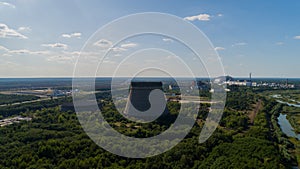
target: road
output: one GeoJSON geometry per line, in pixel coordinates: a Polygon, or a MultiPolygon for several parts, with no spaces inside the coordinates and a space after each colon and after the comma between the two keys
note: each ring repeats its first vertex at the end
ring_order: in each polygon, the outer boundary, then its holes
{"type": "Polygon", "coordinates": [[[257,114],[261,107],[262,102],[260,99],[256,104],[255,109],[252,111],[251,111],[249,115],[250,121],[253,125],[254,121],[254,120],[257,114]]]}
{"type": "MultiPolygon", "coordinates": [[[[10,106],[23,104],[28,103],[41,102],[39,101],[51,100],[51,98],[49,97],[45,98],[42,98],[34,100],[19,102],[18,102],[10,104],[4,104],[0,105],[0,107],[10,106]]],[[[54,98],[53,96],[53,99],[58,99],[56,97],[54,98]]]]}

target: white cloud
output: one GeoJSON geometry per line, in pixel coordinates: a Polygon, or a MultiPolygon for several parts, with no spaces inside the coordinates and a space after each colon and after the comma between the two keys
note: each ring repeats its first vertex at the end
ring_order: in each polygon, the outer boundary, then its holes
{"type": "Polygon", "coordinates": [[[11,54],[5,53],[0,56],[7,57],[11,57],[11,54]]]}
{"type": "MultiPolygon", "coordinates": [[[[47,61],[55,62],[60,63],[67,64],[65,63],[72,64],[73,64],[81,54],[81,56],[86,56],[90,58],[92,58],[93,53],[92,52],[88,52],[72,51],[62,51],[64,52],[54,53],[50,53],[47,57],[47,61]]],[[[97,53],[96,54],[97,56],[97,53]]],[[[97,61],[97,58],[96,59],[97,61]]]]}
{"type": "Polygon", "coordinates": [[[1,55],[3,56],[7,56],[20,55],[48,55],[52,53],[49,51],[33,51],[26,49],[22,49],[12,50],[7,48],[3,46],[0,46],[0,51],[5,51],[1,53],[5,53],[1,55]]]}
{"type": "Polygon", "coordinates": [[[20,49],[18,50],[8,50],[8,53],[13,54],[23,54],[38,55],[46,55],[51,53],[48,51],[31,51],[27,49],[20,49]]]}
{"type": "Polygon", "coordinates": [[[50,53],[50,51],[31,51],[31,54],[40,55],[49,55],[50,53]]]}
{"type": "Polygon", "coordinates": [[[75,59],[80,55],[80,52],[78,51],[70,51],[72,52],[66,51],[59,52],[51,51],[46,51],[48,50],[42,51],[33,51],[26,49],[21,49],[17,50],[8,50],[8,53],[7,51],[6,56],[24,55],[28,56],[29,57],[33,55],[38,56],[45,57],[46,62],[47,61],[51,61],[61,63],[74,63],[75,59]]]}
{"type": "Polygon", "coordinates": [[[215,47],[215,50],[218,51],[225,50],[225,48],[223,47],[215,47]]]}
{"type": "Polygon", "coordinates": [[[77,38],[81,38],[81,35],[83,35],[79,32],[74,32],[76,33],[66,34],[62,34],[61,36],[65,38],[74,38],[72,37],[77,38]]]}
{"type": "Polygon", "coordinates": [[[202,21],[209,21],[211,16],[208,14],[200,14],[198,15],[185,17],[184,20],[193,21],[197,20],[202,21]]]}
{"type": "Polygon", "coordinates": [[[162,40],[166,42],[170,42],[170,43],[174,42],[174,40],[169,38],[163,38],[162,40]]]}
{"type": "MultiPolygon", "coordinates": [[[[0,52],[4,53],[1,55],[0,53],[0,56],[4,56],[8,57],[19,56],[29,57],[33,56],[44,57],[46,61],[49,61],[58,63],[69,64],[73,64],[76,59],[81,53],[81,55],[83,54],[79,51],[60,51],[48,50],[34,51],[27,49],[20,49],[14,50],[8,49],[2,46],[0,46],[0,52]]],[[[84,55],[90,56],[92,54],[90,53],[85,53],[84,55]]],[[[1,61],[0,64],[2,63],[1,61]]]]}
{"type": "Polygon", "coordinates": [[[295,35],[294,39],[299,40],[300,40],[300,35],[296,36],[295,35]]]}
{"type": "Polygon", "coordinates": [[[121,47],[122,48],[132,48],[137,46],[137,44],[135,43],[124,43],[126,44],[122,44],[121,47]]]}
{"type": "Polygon", "coordinates": [[[74,51],[72,52],[65,52],[63,53],[67,53],[74,56],[79,56],[80,54],[84,54],[79,51],[74,51]]]}
{"type": "MultiPolygon", "coordinates": [[[[103,60],[103,63],[108,64],[106,65],[111,64],[109,65],[113,64],[116,64],[116,62],[109,60],[103,60]]],[[[118,57],[118,56],[117,55],[117,57],[118,57]]]]}
{"type": "Polygon", "coordinates": [[[14,37],[22,39],[29,39],[24,35],[23,35],[15,30],[8,27],[6,24],[0,23],[0,38],[10,38],[14,37]]]}
{"type": "Polygon", "coordinates": [[[244,46],[248,44],[244,42],[238,42],[240,43],[236,43],[232,45],[232,47],[239,46],[244,46]]]}
{"type": "Polygon", "coordinates": [[[167,59],[168,60],[176,58],[181,58],[179,56],[169,55],[164,59],[167,59]]]}
{"type": "Polygon", "coordinates": [[[115,51],[113,52],[118,52],[127,51],[127,49],[126,48],[118,47],[114,47],[116,48],[111,48],[111,50],[115,51]]]}
{"type": "Polygon", "coordinates": [[[32,52],[26,49],[21,49],[19,50],[10,50],[9,53],[16,54],[29,54],[32,52]]]}
{"type": "Polygon", "coordinates": [[[10,3],[6,2],[0,2],[0,6],[4,6],[12,8],[16,8],[16,6],[10,3]]]}
{"type": "Polygon", "coordinates": [[[278,42],[277,41],[276,45],[280,46],[285,44],[282,42],[278,42]]]}
{"type": "Polygon", "coordinates": [[[47,47],[56,48],[60,48],[67,49],[68,47],[68,45],[60,43],[56,43],[52,44],[43,44],[40,46],[47,47]]]}
{"type": "Polygon", "coordinates": [[[18,31],[23,32],[30,32],[31,30],[31,28],[29,27],[20,27],[19,26],[18,31]]]}
{"type": "Polygon", "coordinates": [[[123,56],[120,54],[116,54],[113,56],[118,57],[123,56]]]}
{"type": "Polygon", "coordinates": [[[70,56],[62,55],[57,54],[59,55],[54,55],[47,58],[47,61],[53,61],[63,63],[69,62],[69,63],[74,61],[74,57],[70,56]]]}
{"type": "Polygon", "coordinates": [[[223,16],[223,14],[219,14],[216,16],[221,17],[223,16]]]}
{"type": "Polygon", "coordinates": [[[8,51],[9,50],[5,47],[0,45],[0,50],[4,51],[8,51]]]}
{"type": "Polygon", "coordinates": [[[104,39],[100,39],[100,40],[94,43],[93,45],[96,46],[101,47],[99,48],[106,49],[112,47],[112,42],[108,40],[104,39]]]}

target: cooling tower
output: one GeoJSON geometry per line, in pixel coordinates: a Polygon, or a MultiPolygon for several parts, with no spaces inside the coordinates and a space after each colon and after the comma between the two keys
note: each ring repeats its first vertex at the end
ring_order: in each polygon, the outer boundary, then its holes
{"type": "Polygon", "coordinates": [[[168,112],[166,105],[167,102],[164,94],[162,90],[162,82],[131,82],[128,99],[127,102],[124,113],[125,115],[145,122],[149,122],[154,120],[158,118],[158,117],[162,115],[166,115],[168,112]]]}

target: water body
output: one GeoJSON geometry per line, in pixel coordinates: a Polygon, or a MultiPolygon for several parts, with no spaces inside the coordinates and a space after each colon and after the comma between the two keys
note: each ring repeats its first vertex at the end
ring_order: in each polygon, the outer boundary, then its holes
{"type": "Polygon", "coordinates": [[[284,114],[280,114],[280,116],[278,118],[278,124],[279,124],[282,131],[282,132],[286,134],[287,136],[296,138],[300,140],[300,134],[295,133],[294,129],[293,128],[286,117],[288,115],[284,114]]]}
{"type": "MultiPolygon", "coordinates": [[[[280,116],[278,118],[278,124],[279,124],[282,131],[282,132],[286,134],[287,136],[296,138],[300,140],[300,134],[297,134],[294,130],[294,129],[291,125],[287,118],[285,117],[288,115],[280,113],[280,116]]],[[[285,104],[289,106],[299,107],[300,109],[300,104],[297,104],[285,102],[280,100],[275,100],[279,103],[285,104]]],[[[273,98],[282,98],[282,96],[280,95],[272,95],[273,98]]],[[[293,100],[292,100],[292,101],[296,102],[293,100]]],[[[297,103],[299,103],[298,101],[297,103]]]]}
{"type": "Polygon", "coordinates": [[[285,102],[279,100],[275,100],[279,103],[285,104],[289,106],[299,107],[300,109],[300,104],[296,104],[285,102]]]}

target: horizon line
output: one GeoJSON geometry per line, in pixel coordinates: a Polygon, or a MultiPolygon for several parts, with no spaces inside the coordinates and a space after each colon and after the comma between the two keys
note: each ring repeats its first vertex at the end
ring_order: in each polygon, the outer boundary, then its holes
{"type": "MultiPolygon", "coordinates": [[[[114,78],[111,76],[93,77],[89,76],[74,77],[70,76],[28,76],[18,77],[11,76],[7,77],[0,77],[0,79],[26,79],[33,78],[38,79],[55,78],[59,79],[60,78],[71,78],[69,79],[78,78],[114,78]]],[[[180,77],[176,77],[158,76],[146,76],[142,77],[135,77],[138,78],[217,78],[215,77],[180,77]]],[[[252,77],[252,79],[270,78],[285,79],[300,79],[300,77],[286,77],[268,76],[258,76],[256,77],[252,77]]],[[[229,76],[235,78],[245,78],[249,79],[249,77],[248,76],[244,77],[240,76],[224,75],[227,76],[229,76]]],[[[116,78],[131,78],[133,77],[120,76],[118,77],[113,77],[116,78]]],[[[219,77],[221,77],[220,75],[219,77]]]]}

